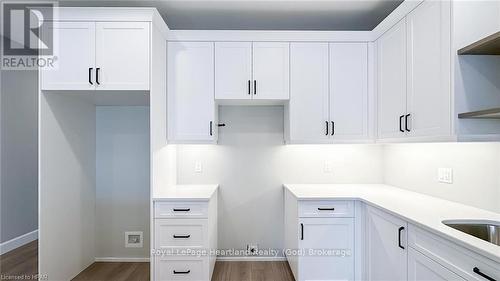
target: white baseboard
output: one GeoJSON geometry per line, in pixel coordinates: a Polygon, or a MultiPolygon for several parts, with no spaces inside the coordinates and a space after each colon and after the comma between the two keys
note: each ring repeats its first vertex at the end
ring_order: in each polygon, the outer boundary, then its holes
{"type": "Polygon", "coordinates": [[[38,230],[36,230],[22,235],[0,244],[0,255],[2,255],[13,250],[38,239],[38,230]]]}
{"type": "Polygon", "coordinates": [[[150,260],[150,258],[146,257],[142,258],[136,257],[96,257],[95,260],[95,262],[149,262],[150,260]]]}
{"type": "Polygon", "coordinates": [[[286,257],[267,257],[251,256],[239,257],[235,257],[229,256],[231,257],[217,257],[217,261],[286,261],[286,257]]]}

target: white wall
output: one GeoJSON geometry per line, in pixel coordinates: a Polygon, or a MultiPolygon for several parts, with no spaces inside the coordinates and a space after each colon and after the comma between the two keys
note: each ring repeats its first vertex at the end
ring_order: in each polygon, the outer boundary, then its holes
{"type": "Polygon", "coordinates": [[[149,256],[149,204],[150,200],[149,179],[150,175],[149,138],[149,107],[143,106],[98,106],[96,110],[96,242],[96,257],[117,257],[121,258],[132,257],[144,258],[149,256]],[[143,248],[125,248],[124,231],[142,231],[144,240],[143,248]]]}
{"type": "Polygon", "coordinates": [[[219,121],[227,124],[219,130],[219,145],[178,145],[177,150],[178,184],[220,183],[219,202],[219,248],[245,248],[247,243],[257,243],[260,248],[283,248],[283,183],[382,183],[382,147],[375,145],[283,145],[283,107],[262,106],[252,107],[229,106],[219,108],[219,121]],[[194,173],[195,161],[200,161],[203,165],[203,173],[194,173]],[[325,161],[329,161],[333,169],[333,173],[323,173],[325,161]]]}
{"type": "Polygon", "coordinates": [[[385,183],[422,193],[486,209],[500,213],[500,143],[430,143],[426,144],[400,144],[384,145],[384,179],[385,183]],[[437,179],[438,168],[453,168],[453,184],[439,183],[437,179]]]}
{"type": "Polygon", "coordinates": [[[95,130],[95,106],[87,99],[80,98],[78,94],[53,93],[40,95],[39,160],[39,216],[39,274],[47,274],[50,280],[70,280],[82,270],[94,262],[95,252],[95,143],[96,139],[95,130]]]}
{"type": "Polygon", "coordinates": [[[38,170],[37,123],[37,117],[38,111],[37,106],[38,80],[36,71],[5,71],[1,71],[0,90],[1,105],[0,110],[1,161],[0,182],[0,244],[7,241],[38,229],[38,193],[37,176],[38,170]]]}

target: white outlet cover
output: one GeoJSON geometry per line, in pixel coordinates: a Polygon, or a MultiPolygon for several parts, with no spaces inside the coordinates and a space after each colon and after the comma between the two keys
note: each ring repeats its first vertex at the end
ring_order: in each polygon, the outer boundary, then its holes
{"type": "Polygon", "coordinates": [[[203,166],[201,162],[202,161],[196,161],[195,164],[195,172],[198,173],[202,173],[203,171],[203,166]]]}
{"type": "Polygon", "coordinates": [[[324,164],[324,170],[323,168],[324,173],[331,173],[333,172],[332,163],[329,161],[325,161],[324,164]]]}
{"type": "Polygon", "coordinates": [[[452,184],[453,182],[453,169],[451,168],[438,168],[438,182],[452,184]]]}

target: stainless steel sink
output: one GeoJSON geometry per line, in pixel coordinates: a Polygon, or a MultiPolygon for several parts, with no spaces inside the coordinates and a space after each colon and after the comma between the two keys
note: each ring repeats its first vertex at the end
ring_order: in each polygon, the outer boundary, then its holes
{"type": "Polygon", "coordinates": [[[490,221],[468,221],[464,220],[456,221],[451,220],[442,222],[448,226],[463,232],[496,245],[500,245],[500,222],[490,221]]]}

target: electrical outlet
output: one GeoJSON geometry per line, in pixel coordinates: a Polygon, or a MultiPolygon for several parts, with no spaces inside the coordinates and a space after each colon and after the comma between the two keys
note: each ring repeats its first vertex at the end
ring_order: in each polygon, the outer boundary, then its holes
{"type": "Polygon", "coordinates": [[[196,173],[202,173],[203,171],[203,166],[201,162],[202,161],[196,161],[195,164],[195,169],[194,169],[196,173]]]}
{"type": "Polygon", "coordinates": [[[332,163],[329,161],[325,161],[324,164],[324,173],[331,173],[333,172],[332,163]]]}
{"type": "Polygon", "coordinates": [[[438,171],[438,182],[452,184],[453,182],[453,169],[451,168],[439,168],[438,171]]]}
{"type": "Polygon", "coordinates": [[[258,255],[258,245],[256,244],[247,244],[247,255],[258,255]]]}

